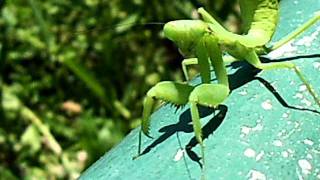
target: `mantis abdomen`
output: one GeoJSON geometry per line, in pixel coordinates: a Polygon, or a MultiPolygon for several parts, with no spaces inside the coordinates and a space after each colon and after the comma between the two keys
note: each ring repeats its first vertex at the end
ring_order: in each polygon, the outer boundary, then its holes
{"type": "Polygon", "coordinates": [[[256,40],[257,46],[261,46],[264,45],[269,42],[275,31],[278,20],[278,0],[260,0],[256,1],[248,0],[240,0],[241,12],[243,14],[243,18],[246,18],[245,25],[245,29],[248,30],[247,35],[252,37],[256,40]]]}

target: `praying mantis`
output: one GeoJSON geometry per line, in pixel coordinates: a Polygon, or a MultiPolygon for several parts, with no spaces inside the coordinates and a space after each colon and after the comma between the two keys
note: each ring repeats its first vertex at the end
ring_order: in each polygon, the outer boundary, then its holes
{"type": "Polygon", "coordinates": [[[201,83],[195,87],[185,82],[180,82],[164,81],[157,84],[148,91],[143,105],[142,122],[139,137],[138,157],[141,153],[141,143],[142,133],[151,138],[149,131],[150,127],[150,117],[157,100],[168,102],[179,106],[189,104],[190,108],[192,123],[195,136],[201,148],[202,174],[204,174],[205,164],[205,146],[203,140],[198,105],[214,108],[223,103],[229,95],[230,91],[227,72],[224,64],[236,61],[245,61],[257,68],[262,70],[283,69],[289,69],[293,70],[305,86],[317,105],[320,107],[320,101],[319,97],[297,66],[291,62],[278,62],[262,63],[258,57],[280,47],[299,35],[315,23],[320,20],[320,10],[309,20],[287,36],[274,44],[270,47],[265,46],[271,39],[275,31],[278,20],[278,11],[279,7],[278,0],[240,0],[241,16],[243,17],[246,34],[242,35],[232,33],[228,31],[222,26],[207,12],[203,8],[199,8],[198,12],[201,16],[203,20],[179,20],[166,23],[163,30],[165,36],[176,44],[183,54],[191,54],[195,57],[182,60],[182,68],[187,81],[189,78],[186,68],[188,65],[198,64],[200,73],[201,83]],[[211,67],[214,71],[217,79],[217,83],[211,83],[210,71],[211,67]],[[224,52],[229,53],[228,57],[223,56],[224,52]]]}

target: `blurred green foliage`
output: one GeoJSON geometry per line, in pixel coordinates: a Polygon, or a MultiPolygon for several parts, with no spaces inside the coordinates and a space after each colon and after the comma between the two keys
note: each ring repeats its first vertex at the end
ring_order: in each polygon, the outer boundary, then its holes
{"type": "Polygon", "coordinates": [[[197,6],[202,5],[221,21],[237,22],[238,14],[235,4],[235,0],[220,0],[212,1],[206,0],[174,1],[164,0],[160,1],[134,0],[121,1],[117,0],[93,0],[73,1],[53,0],[49,1],[29,0],[2,0],[0,4],[1,11],[0,26],[0,103],[0,173],[2,178],[9,179],[75,179],[88,166],[116,144],[132,129],[139,125],[143,98],[148,89],[161,80],[182,80],[180,65],[182,58],[173,44],[164,38],[161,32],[162,25],[149,25],[145,23],[153,22],[166,22],[171,20],[196,18],[195,10],[197,6]],[[232,21],[231,17],[235,17],[236,21],[232,21]]]}

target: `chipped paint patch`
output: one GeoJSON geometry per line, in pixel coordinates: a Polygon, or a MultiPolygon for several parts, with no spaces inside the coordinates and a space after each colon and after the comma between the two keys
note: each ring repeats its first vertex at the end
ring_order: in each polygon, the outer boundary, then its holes
{"type": "Polygon", "coordinates": [[[262,124],[258,124],[253,128],[251,129],[254,131],[261,131],[263,129],[263,125],[262,124]]]}
{"type": "Polygon", "coordinates": [[[309,159],[312,159],[313,158],[311,154],[307,154],[307,156],[305,156],[309,159]]]}
{"type": "Polygon", "coordinates": [[[304,159],[302,159],[298,161],[298,164],[301,169],[303,174],[310,174],[312,169],[312,165],[311,164],[308,160],[304,159]]]}
{"type": "Polygon", "coordinates": [[[272,108],[271,100],[268,100],[264,101],[261,105],[263,109],[267,110],[271,110],[272,108]]]}
{"type": "Polygon", "coordinates": [[[256,157],[255,160],[257,161],[261,160],[265,153],[263,152],[265,151],[261,151],[256,157]]]}
{"type": "Polygon", "coordinates": [[[313,65],[314,68],[318,70],[320,70],[320,62],[314,62],[313,65]]]}
{"type": "Polygon", "coordinates": [[[241,127],[241,133],[246,134],[244,135],[248,135],[250,132],[252,128],[246,126],[242,126],[244,127],[241,127]]]}
{"type": "Polygon", "coordinates": [[[294,150],[290,149],[287,150],[287,151],[292,154],[294,153],[294,150]]]}
{"type": "Polygon", "coordinates": [[[311,34],[309,36],[305,36],[296,42],[295,44],[299,46],[303,46],[303,45],[307,47],[310,47],[311,46],[313,41],[316,39],[317,39],[318,36],[320,32],[320,29],[318,28],[317,27],[316,31],[315,31],[311,34]]]}
{"type": "Polygon", "coordinates": [[[306,85],[300,85],[299,87],[299,91],[302,92],[306,91],[307,89],[306,85]]]}
{"type": "Polygon", "coordinates": [[[277,49],[269,53],[268,56],[269,57],[272,59],[276,59],[280,57],[285,56],[285,55],[288,56],[295,54],[296,51],[298,50],[296,46],[293,46],[292,40],[290,41],[277,49]]]}
{"type": "Polygon", "coordinates": [[[247,175],[248,179],[251,180],[264,180],[268,179],[266,177],[266,175],[259,171],[253,169],[252,171],[251,169],[247,175]]]}
{"type": "Polygon", "coordinates": [[[296,93],[294,97],[295,98],[299,99],[303,99],[304,97],[302,93],[296,93]]]}
{"type": "Polygon", "coordinates": [[[251,148],[247,148],[244,152],[244,155],[250,158],[254,158],[256,156],[256,152],[252,149],[251,148]]]}
{"type": "Polygon", "coordinates": [[[314,39],[312,36],[304,36],[304,37],[300,39],[300,40],[295,43],[296,45],[301,46],[303,45],[307,47],[310,47],[314,39]]]}
{"type": "Polygon", "coordinates": [[[294,122],[294,128],[297,129],[299,128],[301,124],[298,122],[294,122]]]}
{"type": "Polygon", "coordinates": [[[287,113],[283,113],[282,116],[284,118],[288,118],[289,116],[289,114],[287,113]]]}
{"type": "Polygon", "coordinates": [[[289,157],[289,152],[285,151],[284,151],[280,153],[282,154],[281,155],[285,158],[289,157]]]}
{"type": "Polygon", "coordinates": [[[312,104],[312,102],[306,99],[302,99],[301,102],[302,103],[306,105],[307,106],[311,106],[312,104]]]}
{"type": "Polygon", "coordinates": [[[247,90],[243,90],[239,92],[238,93],[238,94],[244,96],[248,94],[247,90]]]}
{"type": "Polygon", "coordinates": [[[250,132],[259,131],[261,131],[263,129],[263,125],[259,123],[254,127],[244,126],[241,127],[241,137],[247,136],[250,132]]]}
{"type": "Polygon", "coordinates": [[[273,145],[278,147],[282,147],[283,146],[283,142],[279,140],[275,140],[274,142],[273,140],[273,145]]]}
{"type": "Polygon", "coordinates": [[[176,161],[176,162],[181,160],[185,153],[185,150],[183,149],[179,149],[174,157],[174,161],[176,161]]]}
{"type": "Polygon", "coordinates": [[[313,141],[309,139],[305,139],[304,141],[303,139],[304,144],[312,146],[314,143],[313,141]]]}

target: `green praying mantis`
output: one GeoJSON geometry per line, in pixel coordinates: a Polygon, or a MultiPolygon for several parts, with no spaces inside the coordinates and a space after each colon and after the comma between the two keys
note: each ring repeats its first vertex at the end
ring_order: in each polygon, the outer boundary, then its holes
{"type": "Polygon", "coordinates": [[[240,0],[241,15],[244,21],[246,32],[244,35],[235,34],[228,31],[222,26],[207,12],[203,8],[199,8],[198,12],[201,16],[203,20],[177,20],[166,23],[163,30],[165,36],[176,44],[183,54],[193,55],[196,57],[182,60],[182,68],[187,81],[189,78],[186,68],[188,65],[198,64],[200,73],[201,83],[195,87],[184,82],[176,82],[166,81],[158,83],[148,91],[144,101],[141,128],[139,139],[138,157],[141,153],[141,143],[142,133],[151,138],[149,131],[150,127],[150,117],[155,105],[156,100],[160,100],[177,105],[184,105],[189,104],[190,108],[193,127],[196,139],[201,147],[202,172],[205,168],[205,155],[204,151],[205,147],[202,137],[202,132],[200,119],[198,105],[214,108],[225,101],[230,92],[227,72],[225,65],[227,63],[244,60],[255,67],[262,70],[283,69],[292,69],[303,83],[314,100],[320,106],[320,101],[319,97],[297,66],[291,62],[280,62],[262,63],[258,57],[280,47],[306,30],[320,19],[320,11],[313,17],[283,39],[273,44],[272,48],[265,45],[271,40],[277,26],[279,7],[278,0],[240,0]],[[211,67],[214,71],[217,79],[217,83],[211,83],[210,71],[211,67]],[[230,57],[224,58],[223,52],[229,53],[230,57]]]}

